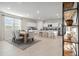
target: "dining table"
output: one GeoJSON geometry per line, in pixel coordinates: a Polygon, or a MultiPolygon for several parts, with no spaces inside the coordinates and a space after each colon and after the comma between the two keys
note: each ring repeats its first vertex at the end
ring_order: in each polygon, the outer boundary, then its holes
{"type": "Polygon", "coordinates": [[[28,37],[28,33],[25,31],[20,31],[20,35],[24,37],[24,43],[27,43],[28,37]]]}

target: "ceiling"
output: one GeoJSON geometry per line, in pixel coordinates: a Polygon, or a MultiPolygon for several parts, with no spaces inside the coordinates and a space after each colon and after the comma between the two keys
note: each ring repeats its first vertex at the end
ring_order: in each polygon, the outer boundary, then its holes
{"type": "Polygon", "coordinates": [[[39,19],[43,20],[50,19],[55,19],[62,18],[62,3],[60,2],[0,2],[0,11],[4,12],[15,15],[24,17],[28,18],[37,19],[41,20],[39,19]]]}

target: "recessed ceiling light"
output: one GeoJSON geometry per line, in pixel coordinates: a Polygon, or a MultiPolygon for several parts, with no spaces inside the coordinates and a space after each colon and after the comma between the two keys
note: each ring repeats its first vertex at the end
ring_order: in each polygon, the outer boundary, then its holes
{"type": "Polygon", "coordinates": [[[41,11],[37,10],[37,14],[41,13],[39,12],[41,11]]]}
{"type": "Polygon", "coordinates": [[[12,8],[6,8],[10,10],[12,8]]]}
{"type": "Polygon", "coordinates": [[[58,12],[56,15],[59,16],[58,12]]]}
{"type": "Polygon", "coordinates": [[[59,14],[57,12],[56,16],[59,18],[59,14]]]}
{"type": "Polygon", "coordinates": [[[37,18],[40,19],[40,18],[41,17],[37,18]]]}

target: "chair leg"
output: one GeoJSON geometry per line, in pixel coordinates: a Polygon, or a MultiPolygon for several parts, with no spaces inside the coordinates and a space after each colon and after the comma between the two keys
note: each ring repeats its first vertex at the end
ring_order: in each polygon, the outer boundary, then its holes
{"type": "Polygon", "coordinates": [[[34,41],[34,38],[32,38],[32,41],[34,41]]]}
{"type": "Polygon", "coordinates": [[[12,42],[15,42],[15,38],[14,39],[13,37],[12,42]]]}
{"type": "Polygon", "coordinates": [[[28,42],[30,40],[27,40],[27,44],[28,42]]]}

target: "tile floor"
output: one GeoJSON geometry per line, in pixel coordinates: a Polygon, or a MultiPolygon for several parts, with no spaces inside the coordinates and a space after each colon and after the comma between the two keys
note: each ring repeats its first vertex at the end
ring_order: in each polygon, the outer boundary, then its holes
{"type": "Polygon", "coordinates": [[[16,47],[5,41],[0,41],[0,56],[61,56],[62,54],[62,37],[57,37],[57,39],[45,38],[40,37],[36,36],[35,39],[36,40],[41,40],[41,41],[28,48],[24,50],[22,50],[16,47]]]}

